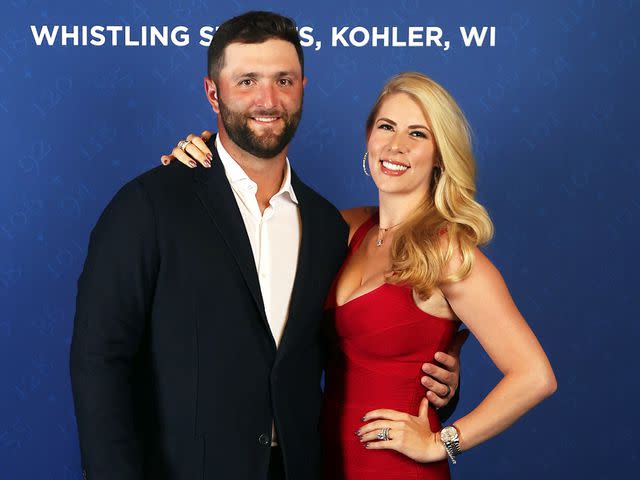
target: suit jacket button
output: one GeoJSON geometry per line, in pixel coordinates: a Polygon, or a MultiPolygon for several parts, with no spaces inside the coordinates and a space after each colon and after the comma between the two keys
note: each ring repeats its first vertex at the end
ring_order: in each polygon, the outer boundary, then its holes
{"type": "Polygon", "coordinates": [[[269,436],[265,434],[261,434],[258,439],[259,443],[264,446],[270,445],[271,441],[269,436]]]}
{"type": "Polygon", "coordinates": [[[83,469],[82,472],[82,476],[84,480],[87,480],[87,475],[86,470],[83,469]]]}

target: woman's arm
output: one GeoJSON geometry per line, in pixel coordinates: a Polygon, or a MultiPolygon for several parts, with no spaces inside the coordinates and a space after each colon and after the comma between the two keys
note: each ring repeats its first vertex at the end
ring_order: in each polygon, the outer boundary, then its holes
{"type": "Polygon", "coordinates": [[[484,254],[476,247],[474,265],[471,273],[465,280],[444,285],[441,288],[455,313],[473,333],[504,377],[476,408],[467,415],[454,422],[459,431],[461,451],[467,450],[503,431],[530,409],[555,392],[557,385],[553,370],[543,349],[517,308],[500,273],[484,254]]]}
{"type": "MultiPolygon", "coordinates": [[[[447,284],[440,287],[455,313],[473,333],[504,377],[476,408],[454,423],[459,432],[459,449],[465,451],[500,433],[557,389],[557,383],[547,357],[537,339],[516,307],[500,273],[477,247],[474,252],[475,262],[470,275],[462,281],[447,284]]],[[[427,400],[423,398],[418,417],[392,410],[376,410],[366,413],[362,420],[367,423],[357,433],[369,449],[392,449],[404,454],[417,461],[428,462],[446,458],[445,450],[439,439],[439,432],[431,432],[426,412],[427,400]],[[386,426],[391,428],[389,441],[375,441],[377,433],[386,426]]],[[[447,267],[454,272],[460,263],[453,261],[447,267]]]]}

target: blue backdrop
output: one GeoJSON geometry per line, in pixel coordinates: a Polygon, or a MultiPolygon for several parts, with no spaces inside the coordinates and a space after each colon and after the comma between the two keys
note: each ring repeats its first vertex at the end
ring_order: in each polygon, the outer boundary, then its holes
{"type": "MultiPolygon", "coordinates": [[[[0,479],[80,479],[79,449],[69,381],[68,357],[77,279],[85,256],[89,233],[102,209],[121,185],[157,162],[185,133],[213,129],[215,120],[201,88],[206,66],[206,47],[200,45],[200,26],[214,26],[243,10],[268,8],[292,16],[300,26],[309,26],[322,48],[305,48],[307,83],[304,117],[289,154],[300,176],[340,208],[377,202],[374,185],[360,172],[364,143],[363,122],[380,86],[394,73],[414,69],[434,77],[454,94],[473,125],[479,173],[479,195],[496,224],[496,240],[485,250],[506,278],[516,302],[545,347],[558,377],[559,391],[502,435],[463,455],[453,470],[455,478],[629,478],[638,469],[638,384],[634,351],[639,333],[637,263],[640,203],[635,190],[640,176],[638,115],[640,5],[634,0],[474,1],[375,1],[327,0],[304,5],[299,0],[279,1],[72,1],[16,0],[4,2],[0,23],[0,122],[3,152],[0,206],[0,479]],[[140,39],[142,25],[188,26],[190,38],[188,46],[125,46],[121,36],[118,45],[84,46],[37,44],[30,26],[129,25],[132,39],[140,39]],[[440,26],[451,47],[331,46],[331,27],[398,27],[398,40],[406,40],[409,26],[440,26]],[[495,45],[465,47],[460,28],[495,26],[495,45]]],[[[474,339],[463,348],[463,397],[455,416],[463,415],[477,404],[499,379],[499,373],[474,339]]],[[[352,44],[364,39],[364,32],[355,30],[352,44]]]]}

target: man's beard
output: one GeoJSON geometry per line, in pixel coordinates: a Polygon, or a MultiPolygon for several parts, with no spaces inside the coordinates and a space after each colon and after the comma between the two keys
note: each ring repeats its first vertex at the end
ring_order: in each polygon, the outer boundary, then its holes
{"type": "Polygon", "coordinates": [[[298,110],[290,114],[276,109],[256,111],[251,115],[229,109],[219,96],[218,100],[221,119],[227,133],[232,141],[241,148],[256,157],[266,159],[275,157],[289,144],[297,129],[302,113],[302,103],[298,110]],[[261,117],[280,116],[284,122],[284,128],[280,134],[268,133],[258,136],[249,126],[250,117],[261,117]]]}

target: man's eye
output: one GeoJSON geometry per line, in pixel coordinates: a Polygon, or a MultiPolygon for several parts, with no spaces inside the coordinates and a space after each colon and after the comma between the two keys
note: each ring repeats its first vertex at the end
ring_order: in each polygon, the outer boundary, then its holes
{"type": "Polygon", "coordinates": [[[246,86],[250,86],[252,82],[252,80],[250,79],[243,79],[237,84],[239,85],[246,86]]]}
{"type": "Polygon", "coordinates": [[[292,81],[290,79],[284,78],[279,80],[280,85],[285,86],[287,86],[292,85],[292,81]]]}

